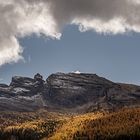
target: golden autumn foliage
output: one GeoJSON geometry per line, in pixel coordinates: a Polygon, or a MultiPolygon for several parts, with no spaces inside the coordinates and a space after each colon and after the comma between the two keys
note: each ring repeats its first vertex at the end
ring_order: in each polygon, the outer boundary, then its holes
{"type": "Polygon", "coordinates": [[[35,120],[46,119],[65,119],[62,117],[64,117],[66,118],[66,114],[65,116],[63,114],[57,113],[49,112],[45,110],[39,110],[36,112],[0,112],[0,128],[4,128],[8,126],[17,125],[27,122],[30,122],[35,120]]]}
{"type": "Polygon", "coordinates": [[[113,113],[109,113],[103,114],[104,113],[91,114],[93,113],[77,116],[72,118],[65,124],[59,129],[58,129],[52,137],[43,140],[128,140],[133,140],[140,139],[140,109],[125,109],[118,112],[113,113]]]}
{"type": "MultiPolygon", "coordinates": [[[[54,113],[50,113],[46,111],[42,111],[34,113],[20,113],[12,115],[13,122],[12,124],[9,120],[10,123],[5,126],[2,125],[2,121],[0,123],[1,128],[0,131],[0,140],[135,140],[140,139],[140,108],[137,108],[133,109],[123,109],[117,112],[111,113],[89,113],[81,115],[67,115],[54,113]],[[17,122],[15,121],[18,117],[19,118],[17,122]]],[[[4,115],[0,114],[2,120],[3,117],[3,121],[4,119],[5,113],[4,115]]],[[[3,123],[5,124],[6,119],[8,119],[9,112],[8,116],[6,113],[7,117],[3,123]]]]}
{"type": "Polygon", "coordinates": [[[20,125],[14,126],[10,126],[4,129],[3,136],[4,139],[8,139],[12,136],[13,136],[18,139],[21,140],[38,140],[42,138],[43,137],[47,136],[47,137],[53,133],[58,126],[60,123],[61,125],[61,121],[49,120],[36,120],[36,121],[25,123],[24,123],[20,125]]]}
{"type": "Polygon", "coordinates": [[[48,112],[45,110],[40,110],[36,112],[21,112],[23,113],[17,112],[0,112],[0,140],[38,140],[43,137],[50,135],[58,126],[68,118],[67,115],[65,115],[58,113],[48,112]]]}

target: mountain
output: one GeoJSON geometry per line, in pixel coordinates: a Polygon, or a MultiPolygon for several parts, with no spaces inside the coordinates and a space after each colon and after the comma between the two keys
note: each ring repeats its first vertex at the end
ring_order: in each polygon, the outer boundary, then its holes
{"type": "Polygon", "coordinates": [[[89,74],[83,73],[79,74],[73,73],[57,73],[50,75],[44,82],[43,77],[39,74],[37,74],[32,78],[16,76],[12,78],[10,85],[0,84],[0,111],[34,111],[40,109],[46,109],[49,111],[53,111],[69,113],[81,113],[97,111],[101,110],[104,111],[114,111],[124,107],[140,107],[140,86],[125,84],[119,83],[115,83],[111,81],[101,77],[95,74],[89,74]]]}

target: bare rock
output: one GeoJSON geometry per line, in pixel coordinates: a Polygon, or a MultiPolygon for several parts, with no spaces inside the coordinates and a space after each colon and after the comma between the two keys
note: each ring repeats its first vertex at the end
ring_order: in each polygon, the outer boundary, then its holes
{"type": "Polygon", "coordinates": [[[114,111],[123,107],[136,107],[140,106],[140,86],[126,84],[116,83],[101,77],[95,74],[77,73],[79,74],[73,73],[69,73],[67,74],[63,73],[59,73],[53,74],[48,77],[46,81],[44,81],[42,76],[38,73],[32,78],[16,76],[12,78],[11,84],[9,85],[0,84],[0,111],[31,111],[36,110],[41,108],[45,108],[48,110],[53,111],[79,113],[98,111],[101,110],[114,111]]]}

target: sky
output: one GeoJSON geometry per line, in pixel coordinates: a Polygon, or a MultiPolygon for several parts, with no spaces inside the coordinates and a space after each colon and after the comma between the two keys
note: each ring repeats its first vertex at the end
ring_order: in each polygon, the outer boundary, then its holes
{"type": "Polygon", "coordinates": [[[122,82],[136,84],[140,85],[140,80],[139,75],[140,67],[139,63],[140,57],[139,53],[140,51],[140,10],[140,0],[119,0],[115,1],[109,0],[73,0],[69,1],[65,0],[21,0],[6,0],[4,1],[0,0],[0,54],[0,83],[10,83],[11,77],[16,75],[33,77],[38,72],[43,75],[45,80],[50,74],[57,72],[69,72],[78,71],[86,73],[95,73],[101,76],[116,82],[122,82]]]}
{"type": "Polygon", "coordinates": [[[50,38],[45,38],[44,36],[40,37],[33,35],[26,38],[20,39],[20,43],[24,49],[23,56],[25,61],[21,60],[17,63],[8,64],[1,67],[0,70],[2,82],[10,82],[12,76],[16,75],[32,77],[38,72],[44,76],[44,80],[49,75],[56,72],[68,72],[77,71],[89,73],[95,73],[99,75],[107,78],[116,82],[124,82],[136,84],[140,84],[140,80],[139,75],[140,67],[139,63],[140,57],[139,53],[140,51],[140,34],[130,33],[126,35],[115,35],[115,36],[99,34],[91,31],[82,33],[79,32],[77,26],[67,26],[64,30],[61,40],[54,40],[50,38]]]}

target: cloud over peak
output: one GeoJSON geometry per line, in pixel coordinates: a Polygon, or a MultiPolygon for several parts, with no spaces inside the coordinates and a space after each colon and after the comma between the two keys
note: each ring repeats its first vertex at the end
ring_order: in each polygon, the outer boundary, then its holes
{"type": "Polygon", "coordinates": [[[6,1],[0,0],[0,65],[7,63],[16,62],[23,57],[21,55],[23,50],[19,43],[17,38],[28,36],[34,33],[38,35],[43,34],[50,37],[59,39],[61,36],[61,32],[64,26],[70,24],[74,24],[79,26],[80,31],[85,31],[92,30],[101,33],[109,33],[113,34],[124,33],[128,31],[140,32],[140,0],[4,0],[6,1]]]}

